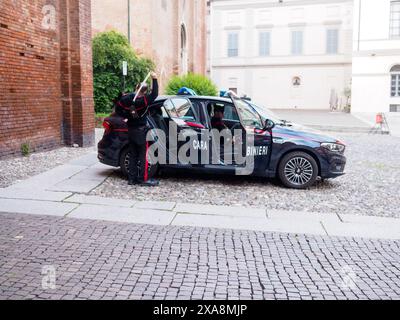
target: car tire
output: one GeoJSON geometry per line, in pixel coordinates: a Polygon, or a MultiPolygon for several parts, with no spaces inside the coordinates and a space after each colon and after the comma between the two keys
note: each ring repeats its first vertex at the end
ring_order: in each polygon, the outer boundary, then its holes
{"type": "MultiPolygon", "coordinates": [[[[129,177],[129,148],[125,148],[121,153],[120,160],[120,167],[121,171],[125,177],[129,177]]],[[[151,161],[149,161],[148,178],[150,179],[154,177],[157,173],[159,168],[158,164],[151,164],[151,161]]]]}
{"type": "Polygon", "coordinates": [[[318,166],[316,160],[312,156],[307,153],[303,152],[293,152],[284,156],[281,161],[278,170],[278,174],[281,181],[285,186],[289,188],[300,189],[305,189],[311,186],[316,182],[318,175],[318,166]]]}

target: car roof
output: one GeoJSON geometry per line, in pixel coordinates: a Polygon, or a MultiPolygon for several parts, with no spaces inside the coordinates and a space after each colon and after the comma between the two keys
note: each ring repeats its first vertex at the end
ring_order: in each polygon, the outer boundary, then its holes
{"type": "Polygon", "coordinates": [[[156,100],[156,102],[161,102],[171,98],[180,98],[184,97],[185,98],[189,98],[192,100],[210,100],[222,102],[232,103],[232,102],[229,98],[213,96],[193,96],[177,95],[171,96],[166,95],[162,96],[159,96],[156,100]]]}

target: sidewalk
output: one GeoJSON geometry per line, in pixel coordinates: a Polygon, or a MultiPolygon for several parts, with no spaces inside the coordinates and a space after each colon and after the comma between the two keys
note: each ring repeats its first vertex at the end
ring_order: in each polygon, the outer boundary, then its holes
{"type": "Polygon", "coordinates": [[[2,212],[38,215],[60,216],[69,218],[98,220],[131,223],[167,226],[184,226],[288,233],[385,239],[400,239],[400,219],[359,216],[343,214],[333,214],[277,211],[264,208],[249,208],[190,204],[171,202],[160,202],[148,201],[140,202],[91,196],[87,194],[104,182],[114,169],[98,163],[95,153],[91,153],[78,159],[22,182],[0,190],[0,207],[2,212]]]}

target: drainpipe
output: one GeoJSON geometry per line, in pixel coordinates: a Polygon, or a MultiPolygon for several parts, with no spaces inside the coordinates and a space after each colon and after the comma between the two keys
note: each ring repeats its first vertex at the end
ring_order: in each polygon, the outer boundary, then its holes
{"type": "Polygon", "coordinates": [[[131,15],[130,4],[130,0],[127,0],[128,12],[128,39],[130,45],[131,43],[131,15]]]}

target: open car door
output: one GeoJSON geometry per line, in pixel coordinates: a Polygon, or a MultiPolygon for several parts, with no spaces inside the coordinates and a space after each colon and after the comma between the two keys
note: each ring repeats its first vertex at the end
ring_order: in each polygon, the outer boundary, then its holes
{"type": "Polygon", "coordinates": [[[169,127],[168,131],[169,135],[169,146],[168,144],[169,154],[168,162],[170,165],[185,166],[201,166],[202,152],[208,152],[208,147],[209,149],[207,130],[203,124],[201,123],[200,116],[188,98],[184,97],[174,97],[165,101],[163,106],[169,117],[169,127]]]}
{"type": "Polygon", "coordinates": [[[253,162],[255,173],[263,174],[268,169],[272,148],[272,136],[271,132],[265,129],[265,123],[260,115],[249,103],[235,95],[233,92],[227,93],[235,106],[240,119],[241,124],[244,129],[243,142],[243,154],[246,158],[246,163],[253,162]]]}

